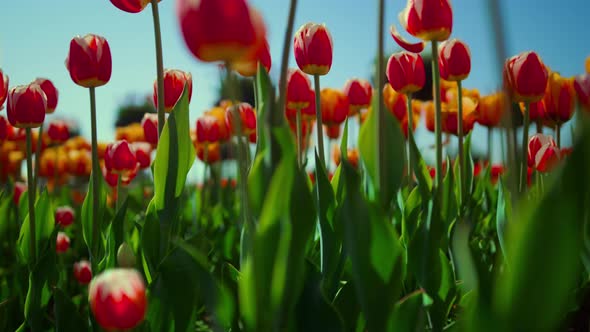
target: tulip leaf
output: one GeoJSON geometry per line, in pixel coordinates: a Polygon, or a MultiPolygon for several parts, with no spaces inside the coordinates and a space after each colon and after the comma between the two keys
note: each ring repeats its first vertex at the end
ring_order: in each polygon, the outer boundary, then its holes
{"type": "Polygon", "coordinates": [[[432,195],[432,189],[433,185],[431,176],[427,166],[417,146],[413,135],[409,135],[409,139],[411,152],[412,163],[414,170],[414,174],[417,180],[418,184],[418,188],[422,195],[423,200],[425,201],[430,199],[432,195]]]}
{"type": "Polygon", "coordinates": [[[423,300],[425,294],[423,290],[418,290],[408,295],[395,304],[394,312],[390,317],[389,322],[388,331],[420,331],[427,330],[425,326],[427,321],[426,313],[424,309],[423,300]]]}
{"type": "MultiPolygon", "coordinates": [[[[81,210],[81,221],[84,240],[92,257],[98,257],[98,253],[93,252],[94,244],[91,242],[94,240],[93,233],[93,197],[94,193],[93,186],[93,181],[89,181],[88,191],[84,200],[81,210]]],[[[98,230],[102,230],[102,222],[106,207],[106,194],[103,181],[99,181],[100,190],[99,191],[100,196],[99,199],[98,224],[99,222],[98,230]]],[[[99,246],[99,253],[102,247],[102,234],[98,237],[99,246]]]]}
{"type": "Polygon", "coordinates": [[[79,332],[88,331],[88,325],[78,312],[78,310],[68,295],[61,289],[56,287],[53,291],[54,298],[55,322],[56,331],[58,332],[81,331],[79,332]]]}
{"type": "Polygon", "coordinates": [[[5,218],[0,218],[0,242],[4,240],[4,236],[10,227],[10,217],[12,204],[13,200],[12,199],[12,195],[6,191],[2,191],[0,194],[0,216],[5,216],[5,218]]]}
{"type": "Polygon", "coordinates": [[[30,253],[30,240],[29,215],[26,216],[21,228],[18,243],[18,247],[20,256],[26,264],[33,264],[37,262],[37,258],[49,246],[51,240],[56,241],[50,238],[55,226],[54,215],[52,205],[47,191],[43,191],[40,196],[35,205],[35,253],[30,253]]]}
{"type": "Polygon", "coordinates": [[[267,128],[265,120],[269,112],[272,112],[274,97],[274,90],[268,73],[264,67],[259,64],[256,77],[255,78],[255,85],[256,87],[255,94],[257,118],[257,127],[258,131],[257,136],[257,149],[256,156],[267,147],[267,134],[262,131],[261,128],[267,128]]]}

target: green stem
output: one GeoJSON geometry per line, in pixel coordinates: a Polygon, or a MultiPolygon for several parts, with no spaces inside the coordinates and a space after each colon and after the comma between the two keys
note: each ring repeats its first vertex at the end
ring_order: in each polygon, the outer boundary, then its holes
{"type": "MultiPolygon", "coordinates": [[[[412,98],[412,94],[408,92],[407,97],[407,103],[408,131],[408,136],[413,135],[413,121],[412,98]]],[[[407,182],[411,184],[413,180],[412,152],[410,145],[410,139],[408,139],[407,142],[407,171],[409,182],[407,182]]]]}
{"type": "MultiPolygon", "coordinates": [[[[278,110],[284,110],[286,105],[286,90],[288,67],[289,57],[290,53],[290,49],[292,42],[293,29],[297,5],[297,0],[291,0],[289,10],[287,28],[286,26],[283,48],[283,52],[282,56],[280,77],[279,84],[279,95],[278,110]]],[[[268,112],[270,116],[270,114],[275,112],[268,112]]],[[[274,122],[270,122],[274,124],[274,122]]],[[[276,112],[279,113],[283,112],[276,112]]]]}
{"type": "Polygon", "coordinates": [[[158,102],[157,108],[158,118],[158,137],[162,133],[164,126],[165,120],[164,85],[163,52],[162,41],[161,34],[159,12],[158,5],[159,0],[151,0],[153,20],[155,41],[156,52],[157,74],[157,80],[158,102]]]}
{"type": "Polygon", "coordinates": [[[487,132],[487,149],[488,147],[487,155],[487,159],[490,166],[492,163],[492,148],[493,142],[492,144],[493,133],[493,129],[492,127],[488,127],[487,132]]]}
{"type": "Polygon", "coordinates": [[[297,108],[296,113],[296,137],[297,143],[296,141],[297,151],[297,160],[299,168],[303,167],[302,166],[302,143],[301,145],[302,139],[302,129],[301,110],[297,108]]]}
{"type": "Polygon", "coordinates": [[[44,124],[42,122],[41,125],[39,129],[35,157],[35,162],[34,183],[34,187],[36,191],[38,188],[39,177],[41,153],[42,141],[44,124]]]}
{"type": "Polygon", "coordinates": [[[209,147],[208,142],[204,142],[204,152],[203,154],[204,158],[203,178],[201,193],[201,201],[200,214],[203,215],[203,212],[206,206],[207,200],[205,194],[206,196],[208,186],[207,181],[207,168],[209,164],[208,163],[208,153],[209,147]]]}
{"type": "Polygon", "coordinates": [[[560,148],[561,148],[561,127],[558,123],[555,127],[556,139],[557,147],[560,148]]]}
{"type": "Polygon", "coordinates": [[[463,205],[465,193],[465,166],[463,144],[463,116],[462,93],[462,82],[457,80],[458,96],[458,112],[457,116],[458,134],[458,146],[459,168],[459,204],[460,208],[459,213],[462,214],[461,211],[463,205]]]}
{"type": "Polygon", "coordinates": [[[117,179],[116,192],[115,211],[117,212],[119,209],[121,205],[121,193],[122,175],[120,174],[118,174],[117,179]]]}
{"type": "Polygon", "coordinates": [[[100,227],[99,212],[100,184],[100,178],[101,174],[100,170],[98,154],[97,135],[96,104],[95,91],[94,87],[89,87],[91,114],[91,134],[92,156],[92,187],[93,191],[92,204],[92,242],[91,255],[93,262],[93,267],[96,268],[98,261],[98,257],[94,256],[98,254],[98,243],[100,227]]]}
{"type": "Polygon", "coordinates": [[[384,41],[383,34],[384,28],[385,4],[385,0],[378,0],[378,13],[377,32],[376,30],[378,47],[377,54],[377,106],[376,111],[377,127],[375,132],[377,144],[375,148],[377,153],[378,159],[376,166],[376,177],[375,182],[379,192],[385,189],[384,178],[380,175],[384,167],[383,163],[385,162],[384,153],[384,140],[383,142],[384,127],[383,88],[385,80],[384,77],[385,73],[383,60],[384,48],[384,41]]]}
{"type": "Polygon", "coordinates": [[[536,122],[536,130],[538,134],[543,134],[543,131],[541,119],[537,119],[536,122]]]}
{"type": "Polygon", "coordinates": [[[528,148],[528,138],[530,115],[530,103],[525,101],[525,112],[523,122],[522,148],[521,163],[521,167],[520,191],[523,192],[526,190],[527,178],[527,170],[528,152],[527,154],[528,148]]]}
{"type": "Polygon", "coordinates": [[[320,158],[321,165],[325,168],[326,163],[325,160],[324,148],[322,115],[321,106],[321,97],[320,80],[319,75],[315,74],[314,77],[314,82],[315,96],[316,108],[317,140],[318,153],[320,158]]]}
{"type": "Polygon", "coordinates": [[[440,88],[440,75],[438,57],[438,41],[432,41],[432,61],[433,91],[433,95],[435,106],[435,131],[436,153],[436,177],[437,193],[441,193],[443,176],[442,159],[442,126],[441,111],[440,88]]]}
{"type": "Polygon", "coordinates": [[[28,187],[29,215],[30,249],[30,254],[32,258],[32,262],[36,262],[36,239],[35,216],[35,189],[33,177],[32,149],[32,132],[31,128],[26,128],[26,143],[27,153],[26,157],[27,161],[27,181],[28,187]]]}
{"type": "Polygon", "coordinates": [[[58,169],[59,161],[58,148],[56,147],[54,147],[55,151],[54,166],[54,192],[57,197],[59,197],[58,183],[59,175],[58,169]]]}

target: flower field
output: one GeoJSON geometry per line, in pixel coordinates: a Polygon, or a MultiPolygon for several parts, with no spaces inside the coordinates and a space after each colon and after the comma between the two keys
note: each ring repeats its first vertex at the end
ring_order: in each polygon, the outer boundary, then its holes
{"type": "Polygon", "coordinates": [[[46,119],[46,115],[59,111],[60,90],[46,77],[18,87],[10,84],[11,67],[0,70],[0,331],[353,331],[588,331],[590,327],[590,121],[590,56],[574,78],[561,75],[558,68],[550,68],[535,51],[498,55],[503,85],[487,95],[462,84],[475,70],[469,44],[452,36],[455,11],[449,0],[408,0],[398,23],[385,30],[385,0],[377,0],[375,21],[376,57],[374,79],[351,78],[339,89],[322,86],[322,79],[331,72],[335,55],[330,26],[310,22],[295,28],[298,0],[288,0],[281,58],[271,58],[268,29],[261,12],[246,0],[175,0],[175,17],[187,52],[197,61],[222,68],[221,84],[228,95],[193,121],[188,117],[194,78],[187,71],[164,68],[159,0],[110,0],[113,9],[131,14],[152,10],[155,46],[152,102],[156,112],[141,113],[142,120],[118,128],[112,141],[98,141],[96,91],[110,82],[114,58],[108,40],[97,33],[74,37],[64,46],[65,68],[80,94],[87,95],[91,133],[84,137],[67,121],[46,119]],[[415,130],[424,121],[434,156],[432,165],[416,143],[415,130]],[[475,157],[472,147],[475,124],[488,131],[487,155],[475,157]],[[188,174],[196,162],[204,167],[196,182],[188,174]],[[502,149],[502,159],[492,162],[492,143],[502,149]],[[244,100],[244,82],[253,88],[253,102],[244,100]],[[271,67],[281,68],[276,82],[269,75],[271,67]],[[562,135],[571,136],[572,146],[563,144],[562,135]],[[400,50],[385,56],[386,45],[400,50]],[[298,68],[289,68],[289,59],[294,59],[298,68]],[[503,139],[492,142],[492,132],[503,139]]]}

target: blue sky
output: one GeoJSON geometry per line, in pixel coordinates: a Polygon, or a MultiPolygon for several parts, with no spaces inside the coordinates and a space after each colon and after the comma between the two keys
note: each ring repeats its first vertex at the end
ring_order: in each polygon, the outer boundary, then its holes
{"type": "MultiPolygon", "coordinates": [[[[11,86],[28,83],[37,77],[46,77],[52,80],[60,91],[60,100],[55,116],[77,119],[85,135],[89,134],[89,118],[88,91],[72,83],[64,64],[70,39],[77,34],[95,33],[105,36],[110,43],[113,59],[113,74],[110,82],[97,90],[99,140],[112,140],[115,109],[131,95],[151,95],[152,85],[156,75],[152,20],[150,7],[138,14],[128,14],[117,9],[107,0],[80,1],[76,0],[42,1],[36,0],[0,1],[0,18],[4,28],[0,34],[0,66],[10,77],[11,86]]],[[[558,1],[554,0],[503,0],[502,4],[505,15],[508,49],[510,55],[526,50],[536,50],[549,66],[568,76],[582,73],[586,56],[590,55],[587,30],[587,0],[558,1]]],[[[325,22],[332,33],[334,44],[334,60],[331,72],[322,79],[322,86],[341,87],[349,77],[369,77],[376,46],[376,1],[362,0],[299,0],[295,29],[308,21],[325,22]]],[[[472,73],[464,85],[480,89],[483,93],[493,91],[499,84],[499,74],[494,62],[486,0],[454,0],[454,36],[470,44],[473,60],[472,73]]],[[[165,67],[182,69],[192,73],[194,81],[193,99],[191,105],[191,122],[215,101],[218,85],[218,68],[213,64],[201,63],[192,57],[182,41],[175,15],[175,0],[164,0],[160,3],[165,67]]],[[[250,0],[262,12],[267,24],[273,62],[271,76],[277,79],[289,0],[250,0]]],[[[404,0],[386,0],[386,25],[398,24],[397,13],[406,5],[404,0]]],[[[386,48],[391,51],[395,50],[393,39],[386,37],[386,48]]],[[[296,66],[292,55],[291,66],[296,66]]]]}

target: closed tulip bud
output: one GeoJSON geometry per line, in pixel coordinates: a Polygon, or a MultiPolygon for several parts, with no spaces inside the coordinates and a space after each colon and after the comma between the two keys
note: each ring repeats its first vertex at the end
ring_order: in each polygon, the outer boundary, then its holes
{"type": "Polygon", "coordinates": [[[498,93],[482,97],[479,102],[478,109],[477,122],[486,127],[491,128],[498,126],[501,120],[505,110],[510,107],[505,94],[500,92],[498,93]]]}
{"type": "MultiPolygon", "coordinates": [[[[539,101],[530,103],[529,106],[529,119],[532,121],[541,121],[543,122],[548,120],[547,112],[545,103],[544,99],[539,101]]],[[[525,114],[526,105],[523,103],[519,103],[520,110],[523,115],[525,114]]]]}
{"type": "Polygon", "coordinates": [[[315,103],[314,98],[316,97],[311,95],[312,92],[311,87],[311,83],[307,75],[298,69],[290,69],[288,73],[287,80],[287,89],[286,94],[287,108],[295,110],[298,109],[303,109],[309,106],[310,103],[315,103]]]}
{"type": "Polygon", "coordinates": [[[139,169],[145,169],[150,167],[151,163],[151,156],[152,148],[150,144],[145,142],[135,142],[131,144],[132,148],[135,152],[135,154],[139,169]]]}
{"type": "MultiPolygon", "coordinates": [[[[166,69],[164,72],[164,96],[165,112],[170,113],[181,97],[185,86],[187,86],[189,103],[192,95],[192,74],[175,69],[166,69]]],[[[153,86],[153,99],[154,105],[158,106],[157,83],[156,79],[153,86]]]]}
{"type": "Polygon", "coordinates": [[[4,103],[6,100],[8,95],[9,89],[8,90],[9,82],[9,77],[3,72],[1,68],[0,69],[0,110],[2,110],[4,103]]]}
{"type": "Polygon", "coordinates": [[[294,52],[296,61],[300,69],[307,74],[312,75],[326,75],[330,70],[332,64],[333,50],[333,45],[332,38],[328,30],[324,24],[306,23],[299,28],[295,35],[294,42],[294,52]]]}
{"type": "Polygon", "coordinates": [[[321,102],[322,118],[323,124],[330,126],[342,124],[345,121],[349,111],[349,103],[347,97],[341,91],[334,89],[329,88],[321,89],[321,102]]]}
{"type": "Polygon", "coordinates": [[[74,222],[75,214],[74,210],[71,207],[67,206],[64,206],[57,208],[55,212],[55,223],[63,227],[66,227],[70,225],[74,222]]]}
{"type": "Polygon", "coordinates": [[[14,185],[13,199],[13,203],[17,206],[19,205],[20,199],[23,193],[27,191],[27,184],[26,184],[22,182],[16,182],[14,185]]]}
{"type": "Polygon", "coordinates": [[[119,246],[117,253],[117,263],[119,267],[124,267],[131,268],[135,266],[136,262],[136,258],[134,253],[133,250],[130,245],[125,242],[119,246]]]}
{"type": "MultiPolygon", "coordinates": [[[[254,110],[250,104],[246,103],[241,103],[237,105],[237,112],[240,116],[241,124],[240,124],[242,135],[247,136],[251,135],[252,133],[256,133],[256,115],[254,110]]],[[[232,134],[236,135],[238,134],[235,129],[234,111],[232,109],[232,105],[226,109],[225,117],[226,124],[232,134]]]]}
{"type": "Polygon", "coordinates": [[[257,51],[237,61],[231,63],[231,68],[236,71],[241,75],[247,77],[251,77],[256,75],[258,67],[259,62],[263,68],[264,67],[267,72],[270,72],[271,67],[272,63],[269,46],[268,42],[265,40],[259,47],[257,51]]]}
{"type": "Polygon", "coordinates": [[[575,96],[574,83],[573,79],[567,79],[562,77],[557,73],[552,72],[549,76],[546,93],[543,99],[545,104],[547,117],[555,123],[559,125],[564,123],[570,120],[574,112],[575,102],[575,96]]]}
{"type": "Polygon", "coordinates": [[[471,69],[471,56],[469,48],[465,43],[457,39],[453,39],[442,43],[439,55],[440,73],[441,78],[448,81],[460,81],[467,78],[471,69]]]}
{"type": "Polygon", "coordinates": [[[135,269],[121,268],[115,268],[107,270],[96,277],[92,281],[89,288],[89,301],[92,312],[98,324],[105,330],[129,330],[139,325],[144,319],[146,311],[147,303],[145,284],[140,274],[135,269]]]}
{"type": "Polygon", "coordinates": [[[110,0],[113,5],[119,9],[126,12],[131,13],[138,13],[142,11],[151,1],[149,0],[110,0]]]}
{"type": "Polygon", "coordinates": [[[112,59],[109,45],[105,38],[94,34],[89,34],[82,37],[78,36],[74,37],[70,43],[70,47],[68,55],[65,62],[66,67],[70,74],[71,79],[77,84],[86,88],[103,86],[110,80],[112,69],[112,59]]]}
{"type": "Polygon", "coordinates": [[[5,117],[1,116],[0,117],[0,141],[3,141],[7,139],[10,135],[9,131],[12,127],[8,122],[5,117]]]}
{"type": "Polygon", "coordinates": [[[49,79],[43,78],[38,78],[32,82],[39,85],[45,94],[47,99],[47,107],[46,114],[54,113],[58,103],[58,91],[54,85],[49,79]]]}
{"type": "MultiPolygon", "coordinates": [[[[458,102],[456,100],[449,103],[443,103],[441,115],[442,121],[442,128],[443,132],[455,135],[458,135],[458,102]]],[[[476,110],[478,101],[470,97],[463,97],[462,101],[463,111],[463,116],[462,120],[463,124],[463,134],[467,135],[473,129],[477,116],[476,110]]]]}
{"type": "Polygon", "coordinates": [[[449,0],[408,0],[406,7],[399,15],[399,19],[401,24],[406,30],[410,34],[425,41],[443,41],[448,39],[452,31],[453,23],[453,11],[449,0]]]}
{"type": "Polygon", "coordinates": [[[7,113],[9,122],[15,127],[20,128],[33,128],[40,127],[45,118],[47,104],[46,95],[38,84],[32,83],[31,84],[14,87],[9,91],[7,107],[7,113]]]}
{"type": "Polygon", "coordinates": [[[70,239],[66,234],[62,232],[58,232],[57,236],[56,245],[56,252],[59,253],[63,253],[67,252],[70,246],[70,239]]]}
{"type": "Polygon", "coordinates": [[[90,263],[86,260],[81,260],[81,261],[74,263],[74,267],[73,270],[74,276],[78,282],[82,285],[86,285],[89,284],[92,278],[92,269],[90,263]]]}
{"type": "Polygon", "coordinates": [[[158,142],[158,121],[157,114],[145,113],[141,123],[142,129],[143,127],[144,137],[145,141],[153,146],[156,146],[158,142]]]}
{"type": "Polygon", "coordinates": [[[590,74],[587,74],[576,77],[574,82],[574,86],[579,102],[581,106],[585,111],[590,112],[590,74]]]}
{"type": "Polygon", "coordinates": [[[230,137],[230,132],[226,122],[226,112],[227,106],[221,106],[219,107],[215,107],[204,113],[205,115],[212,116],[216,119],[219,130],[219,141],[227,141],[230,137]]]}
{"type": "Polygon", "coordinates": [[[340,136],[340,125],[338,124],[334,124],[332,125],[326,125],[324,126],[326,135],[329,139],[333,139],[334,140],[339,138],[340,136]]]}
{"type": "Polygon", "coordinates": [[[384,103],[386,107],[391,113],[398,121],[402,122],[407,115],[407,98],[405,94],[399,93],[393,90],[393,89],[389,83],[384,86],[383,93],[384,103]]]}
{"type": "Polygon", "coordinates": [[[492,165],[490,169],[491,181],[494,184],[496,184],[500,177],[504,174],[505,170],[504,166],[502,165],[492,165]]]}
{"type": "Polygon", "coordinates": [[[197,140],[202,143],[214,143],[219,141],[220,137],[219,128],[217,120],[214,116],[208,115],[203,115],[197,119],[196,126],[196,130],[197,140]]]}
{"type": "Polygon", "coordinates": [[[109,172],[112,172],[118,174],[126,174],[134,171],[137,167],[137,161],[134,150],[130,144],[126,140],[122,140],[108,145],[105,155],[105,166],[109,172]]]}
{"type": "Polygon", "coordinates": [[[394,90],[404,94],[416,92],[422,89],[425,83],[425,71],[422,57],[418,54],[403,51],[393,54],[388,60],[386,73],[389,82],[394,90]]]}
{"type": "Polygon", "coordinates": [[[548,78],[548,72],[540,57],[534,52],[524,52],[507,60],[505,64],[503,73],[506,90],[510,93],[512,100],[518,102],[535,102],[541,100],[545,94],[548,78]]]}
{"type": "Polygon", "coordinates": [[[547,170],[554,164],[555,158],[559,159],[559,152],[556,153],[557,145],[551,136],[540,134],[536,134],[531,136],[528,143],[528,156],[527,160],[528,166],[543,172],[547,170]]]}
{"type": "Polygon", "coordinates": [[[259,13],[249,6],[246,0],[228,0],[224,1],[210,0],[193,1],[189,0],[177,0],[177,14],[180,24],[180,28],[186,44],[195,57],[204,62],[231,62],[238,61],[258,47],[264,42],[266,31],[262,18],[259,13]]]}
{"type": "Polygon", "coordinates": [[[349,115],[353,115],[358,113],[362,109],[367,108],[371,105],[372,91],[372,87],[369,81],[361,79],[353,79],[346,82],[343,90],[349,101],[350,106],[350,110],[349,115]]]}
{"type": "Polygon", "coordinates": [[[62,143],[68,140],[70,136],[68,124],[63,121],[57,120],[49,123],[47,131],[48,136],[52,142],[57,143],[62,143]]]}
{"type": "Polygon", "coordinates": [[[220,145],[219,143],[207,144],[207,153],[205,157],[205,144],[197,143],[195,146],[197,157],[203,162],[209,164],[213,164],[221,160],[221,156],[220,145]]]}

